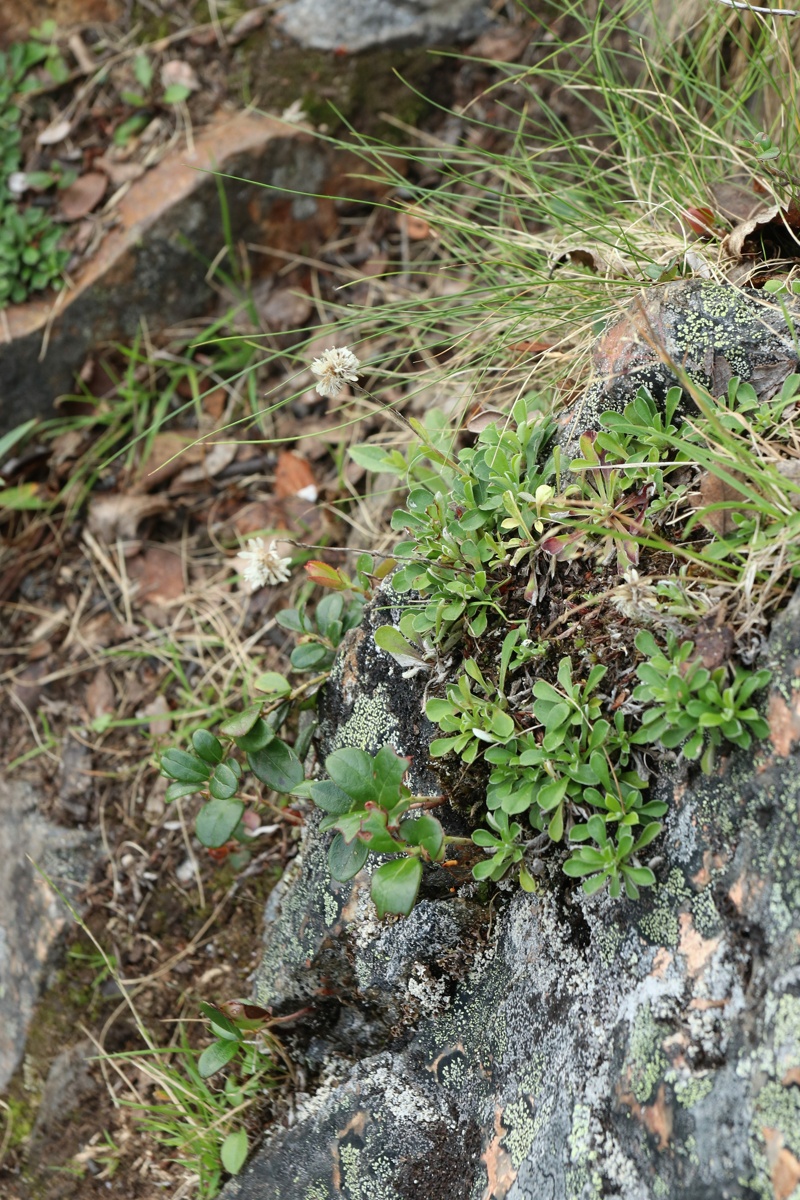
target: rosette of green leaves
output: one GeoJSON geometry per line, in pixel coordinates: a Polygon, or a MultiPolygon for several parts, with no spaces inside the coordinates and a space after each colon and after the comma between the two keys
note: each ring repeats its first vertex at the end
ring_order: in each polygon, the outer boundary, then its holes
{"type": "Polygon", "coordinates": [[[552,424],[534,412],[527,400],[519,399],[508,416],[497,412],[479,435],[477,446],[460,450],[450,492],[433,491],[423,487],[412,488],[405,507],[393,513],[392,528],[408,532],[410,537],[395,547],[396,557],[412,559],[393,576],[393,588],[401,594],[414,589],[426,601],[414,614],[414,632],[421,634],[432,633],[436,641],[445,637],[454,623],[466,620],[474,637],[484,633],[494,592],[502,584],[512,552],[518,556],[533,549],[536,543],[523,517],[520,537],[507,539],[502,528],[510,516],[519,512],[514,499],[521,491],[531,494],[550,472],[540,470],[537,463],[552,432],[552,424]]]}
{"type": "Polygon", "coordinates": [[[328,780],[308,782],[295,789],[295,794],[308,795],[325,814],[320,825],[321,831],[336,830],[327,856],[332,879],[344,882],[354,877],[362,868],[370,855],[402,855],[378,866],[371,876],[371,895],[381,919],[387,912],[408,915],[416,901],[422,876],[423,861],[438,861],[443,857],[444,835],[440,823],[428,813],[407,815],[414,799],[403,781],[410,760],[399,756],[387,744],[374,757],[359,748],[347,747],[333,752],[324,760],[328,780]]]}
{"type": "Polygon", "coordinates": [[[724,739],[743,749],[749,748],[754,738],[764,738],[770,733],[767,723],[750,702],[752,696],[770,681],[770,670],[749,671],[736,667],[732,677],[726,665],[710,671],[695,656],[694,644],[687,640],[680,643],[672,632],[668,632],[666,648],[662,649],[649,631],[641,630],[634,641],[637,648],[647,659],[636,668],[641,682],[633,692],[634,699],[647,706],[642,713],[642,727],[630,739],[637,744],[658,742],[666,748],[682,748],[683,755],[691,761],[700,758],[703,773],[710,773],[713,768],[715,751],[724,739]]]}
{"type": "Polygon", "coordinates": [[[564,872],[570,877],[583,878],[582,889],[587,894],[593,894],[608,882],[610,896],[615,899],[620,896],[623,884],[628,898],[638,899],[640,886],[651,886],[656,881],[652,869],[631,863],[631,858],[648,845],[660,833],[661,825],[656,821],[644,826],[637,838],[634,828],[625,823],[618,828],[615,837],[610,836],[606,822],[600,814],[595,814],[583,825],[575,826],[570,835],[572,840],[593,840],[596,846],[582,846],[576,849],[564,865],[564,872]]]}
{"type": "Polygon", "coordinates": [[[461,756],[464,762],[471,763],[487,745],[504,744],[514,737],[516,727],[512,718],[506,710],[506,700],[502,695],[498,701],[487,699],[491,689],[474,660],[468,658],[464,664],[466,674],[460,676],[456,683],[447,687],[447,698],[430,698],[426,704],[426,715],[450,736],[434,739],[430,744],[430,755],[435,758],[452,752],[461,756]],[[484,696],[479,696],[471,691],[468,675],[484,690],[484,696]]]}

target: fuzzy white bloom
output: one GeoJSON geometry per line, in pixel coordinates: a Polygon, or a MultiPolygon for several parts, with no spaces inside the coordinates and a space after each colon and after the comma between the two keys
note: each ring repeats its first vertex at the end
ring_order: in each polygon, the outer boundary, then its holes
{"type": "Polygon", "coordinates": [[[243,561],[242,576],[252,592],[266,585],[276,585],[287,581],[290,577],[290,567],[291,559],[280,556],[274,539],[268,544],[261,536],[248,540],[248,548],[239,552],[239,559],[243,561]]]}
{"type": "Polygon", "coordinates": [[[623,581],[611,594],[611,602],[621,614],[630,620],[649,623],[658,607],[658,597],[652,585],[652,580],[647,576],[640,576],[636,568],[631,568],[622,574],[623,581]]]}
{"type": "Polygon", "coordinates": [[[357,382],[360,362],[356,355],[348,348],[329,348],[310,364],[312,372],[319,377],[315,390],[322,396],[328,396],[335,398],[347,382],[357,382]]]}

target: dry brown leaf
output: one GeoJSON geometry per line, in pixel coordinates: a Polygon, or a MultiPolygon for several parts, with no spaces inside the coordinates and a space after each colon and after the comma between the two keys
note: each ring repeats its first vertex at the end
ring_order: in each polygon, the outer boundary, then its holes
{"type": "Polygon", "coordinates": [[[202,407],[205,413],[209,415],[214,421],[219,420],[225,408],[227,397],[227,393],[224,387],[217,387],[202,397],[202,407]]]}
{"type": "Polygon", "coordinates": [[[307,460],[291,451],[282,451],[279,456],[275,476],[274,494],[277,498],[281,499],[291,496],[298,496],[312,503],[317,499],[318,493],[313,472],[307,460]]]}
{"type": "Polygon", "coordinates": [[[488,408],[484,408],[471,417],[466,424],[467,431],[474,433],[481,433],[490,426],[497,423],[508,420],[508,414],[496,409],[488,408]]]}
{"type": "Polygon", "coordinates": [[[431,225],[424,218],[412,212],[408,212],[400,215],[398,223],[401,229],[404,229],[408,237],[412,240],[422,240],[432,235],[431,225]]]}
{"type": "Polygon", "coordinates": [[[184,60],[174,59],[166,62],[161,69],[161,82],[165,89],[175,85],[184,87],[191,91],[198,91],[201,85],[196,73],[191,65],[184,60]]]}
{"type": "Polygon", "coordinates": [[[203,459],[205,451],[201,444],[192,444],[196,441],[192,435],[175,432],[157,433],[152,442],[147,457],[138,467],[135,491],[150,491],[172,478],[189,465],[197,463],[203,459]]]}
{"type": "Polygon", "coordinates": [[[216,476],[229,465],[235,459],[239,445],[235,442],[215,442],[202,444],[205,454],[202,460],[197,465],[188,467],[181,471],[173,480],[169,489],[171,494],[179,493],[183,489],[208,480],[216,476]]]}
{"type": "Polygon", "coordinates": [[[102,199],[108,186],[108,178],[104,173],[97,171],[91,171],[81,176],[59,194],[59,210],[64,219],[68,221],[77,221],[84,217],[93,210],[102,199]]]}
{"type": "Polygon", "coordinates": [[[94,159],[94,165],[106,174],[114,186],[118,187],[141,177],[147,169],[142,163],[130,161],[117,161],[110,152],[94,159]]]}
{"type": "Polygon", "coordinates": [[[151,718],[149,722],[149,731],[152,737],[166,736],[170,733],[172,726],[171,710],[165,697],[159,694],[149,703],[137,711],[137,717],[144,717],[151,718]]]}
{"type": "Polygon", "coordinates": [[[282,505],[276,501],[254,501],[244,505],[236,511],[230,520],[232,531],[238,536],[243,538],[260,531],[285,528],[286,520],[282,505]]]}
{"type": "Polygon", "coordinates": [[[156,546],[149,548],[145,553],[132,557],[127,563],[128,576],[138,585],[135,595],[135,602],[141,606],[146,601],[168,603],[182,596],[184,592],[183,569],[180,555],[163,547],[156,546]]]}
{"type": "Polygon", "coordinates": [[[492,62],[517,62],[531,38],[531,31],[527,29],[515,29],[510,26],[485,30],[469,47],[466,52],[470,56],[486,59],[492,62]]]}
{"type": "Polygon", "coordinates": [[[67,119],[62,119],[53,123],[37,135],[36,141],[38,145],[43,146],[54,145],[64,140],[70,132],[71,128],[71,121],[67,119]]]}
{"type": "Polygon", "coordinates": [[[733,649],[734,640],[732,631],[726,625],[711,629],[701,630],[695,635],[695,657],[699,657],[704,667],[708,670],[713,671],[728,661],[733,649]]]}
{"type": "Polygon", "coordinates": [[[263,24],[266,15],[262,8],[249,10],[237,19],[227,34],[226,39],[229,45],[236,45],[252,32],[263,24]]]}
{"type": "MultiPolygon", "coordinates": [[[[729,504],[740,505],[743,499],[742,491],[710,472],[705,472],[701,478],[699,495],[701,508],[718,504],[729,504]]],[[[735,528],[734,520],[735,508],[726,508],[700,513],[700,519],[703,525],[718,535],[724,537],[735,528]]],[[[731,472],[732,477],[736,473],[731,472]]]]}
{"type": "Polygon", "coordinates": [[[631,266],[615,251],[601,250],[596,247],[583,247],[571,248],[560,255],[555,262],[556,266],[569,262],[573,265],[586,267],[596,273],[608,277],[630,277],[634,274],[631,266]]]}
{"type": "Polygon", "coordinates": [[[116,707],[116,699],[113,684],[107,672],[101,668],[96,673],[86,690],[86,708],[91,720],[95,720],[105,714],[115,713],[116,707]]]}
{"type": "Polygon", "coordinates": [[[737,225],[722,242],[723,252],[737,259],[750,258],[765,260],[775,258],[800,257],[800,204],[792,200],[787,206],[763,207],[751,217],[737,225]]]}
{"type": "Polygon", "coordinates": [[[146,517],[170,509],[171,503],[167,497],[161,495],[151,496],[129,493],[104,496],[93,496],[89,502],[88,527],[101,543],[114,543],[118,538],[131,539],[136,537],[139,523],[146,517]]]}
{"type": "Polygon", "coordinates": [[[797,1085],[800,1086],[800,1066],[796,1066],[788,1069],[783,1076],[781,1082],[783,1086],[797,1085]]]}
{"type": "Polygon", "coordinates": [[[264,302],[258,304],[258,310],[263,321],[271,329],[278,332],[301,328],[306,325],[313,308],[312,301],[305,292],[289,287],[278,288],[271,292],[264,302]]]}

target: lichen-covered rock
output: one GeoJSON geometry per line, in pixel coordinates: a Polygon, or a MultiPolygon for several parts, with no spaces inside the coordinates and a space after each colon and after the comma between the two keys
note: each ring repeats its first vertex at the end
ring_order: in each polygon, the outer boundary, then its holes
{"type": "MultiPolygon", "coordinates": [[[[277,1005],[302,998],[312,1009],[304,1054],[321,1087],[301,1105],[292,1128],[279,1130],[225,1194],[238,1200],[416,1200],[420,1197],[453,1200],[799,1200],[800,1186],[800,592],[773,627],[766,657],[774,675],[768,709],[771,741],[728,756],[709,779],[662,772],[653,787],[669,805],[654,867],[658,883],[635,902],[587,895],[564,875],[554,853],[534,895],[509,887],[481,910],[468,883],[427,895],[409,919],[377,922],[365,876],[338,890],[327,878],[323,844],[312,832],[294,883],[287,885],[272,921],[257,998],[277,1005]]],[[[750,379],[763,397],[773,393],[798,360],[779,311],[718,285],[682,284],[648,292],[643,310],[670,355],[715,391],[734,374],[750,379]]],[[[326,749],[352,743],[373,751],[386,741],[412,756],[416,780],[425,781],[431,732],[421,713],[425,675],[410,678],[373,644],[376,625],[399,620],[398,598],[387,591],[343,649],[322,712],[326,749]]],[[[670,369],[633,336],[631,320],[607,334],[603,354],[628,376],[608,382],[597,408],[622,407],[644,381],[657,393],[673,381],[670,369]]]]}
{"type": "MultiPolygon", "coordinates": [[[[420,900],[408,919],[380,924],[369,896],[371,864],[346,885],[331,880],[327,866],[328,839],[318,836],[318,818],[311,814],[301,854],[271,896],[266,912],[265,953],[257,975],[257,1002],[284,1013],[312,1003],[329,1028],[329,1044],[375,1049],[430,1010],[439,995],[444,1004],[454,980],[465,972],[468,950],[488,916],[471,898],[455,898],[456,882],[450,871],[437,865],[425,868],[420,900]],[[439,896],[450,897],[447,904],[436,903],[439,896]]],[[[400,599],[387,583],[367,608],[361,626],[346,635],[320,706],[320,748],[323,756],[342,746],[357,746],[374,754],[386,743],[410,759],[409,782],[416,795],[436,797],[440,789],[427,752],[436,730],[423,712],[426,675],[405,679],[402,666],[374,644],[374,629],[400,620],[400,599]]],[[[450,831],[461,824],[457,814],[449,813],[450,831]]]]}
{"type": "MultiPolygon", "coordinates": [[[[593,350],[593,380],[586,392],[560,416],[560,441],[565,458],[579,456],[578,439],[584,431],[598,429],[600,415],[606,411],[621,412],[643,386],[656,398],[663,398],[669,388],[679,382],[675,369],[685,372],[689,379],[717,396],[724,394],[731,379],[736,376],[751,383],[761,399],[769,400],[798,365],[798,340],[779,304],[769,302],[763,294],[705,280],[682,280],[650,288],[640,294],[623,315],[610,323],[593,350]]],[[[796,302],[792,301],[792,312],[800,314],[796,302]]]]}
{"type": "MultiPolygon", "coordinates": [[[[416,1015],[386,1051],[354,1038],[350,1071],[339,1056],[335,1074],[301,1110],[293,1128],[278,1132],[224,1194],[242,1200],[412,1200],[588,1200],[598,1196],[632,1200],[789,1200],[800,1184],[800,762],[795,743],[800,734],[800,600],[795,600],[774,628],[769,648],[776,677],[770,705],[772,742],[724,761],[717,776],[684,784],[663,777],[660,786],[670,800],[657,885],[637,902],[585,896],[556,872],[535,896],[516,891],[494,912],[491,929],[458,945],[458,897],[428,904],[413,924],[377,925],[363,900],[360,933],[353,923],[346,937],[355,981],[340,1010],[365,1011],[365,995],[382,984],[420,997],[416,1015]],[[402,962],[419,954],[419,942],[447,932],[462,969],[439,988],[433,946],[428,945],[428,976],[402,962]]],[[[318,1022],[313,1045],[317,1064],[336,1031],[318,1022]]]]}

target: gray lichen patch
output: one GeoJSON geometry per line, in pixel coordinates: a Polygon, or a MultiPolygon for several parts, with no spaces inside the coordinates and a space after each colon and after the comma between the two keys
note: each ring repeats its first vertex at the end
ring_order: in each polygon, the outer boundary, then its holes
{"type": "Polygon", "coordinates": [[[587,390],[560,418],[561,432],[559,439],[565,458],[579,455],[578,439],[585,430],[597,430],[603,411],[621,412],[643,386],[655,399],[663,399],[669,387],[688,381],[721,396],[734,376],[752,383],[761,399],[770,399],[797,366],[800,353],[790,318],[799,312],[794,300],[790,311],[765,301],[761,294],[705,280],[682,280],[643,290],[622,317],[612,320],[593,351],[594,379],[587,390]]]}

